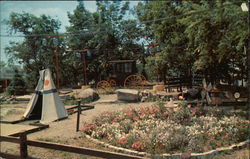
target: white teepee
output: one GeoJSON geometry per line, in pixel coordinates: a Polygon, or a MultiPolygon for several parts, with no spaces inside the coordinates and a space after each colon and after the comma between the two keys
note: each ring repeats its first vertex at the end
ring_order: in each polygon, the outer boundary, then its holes
{"type": "Polygon", "coordinates": [[[40,76],[35,92],[32,96],[31,100],[29,102],[25,112],[23,116],[27,119],[40,119],[40,123],[46,123],[60,119],[66,118],[68,115],[63,103],[61,101],[54,84],[52,79],[50,70],[49,69],[45,69],[39,72],[40,76]]]}

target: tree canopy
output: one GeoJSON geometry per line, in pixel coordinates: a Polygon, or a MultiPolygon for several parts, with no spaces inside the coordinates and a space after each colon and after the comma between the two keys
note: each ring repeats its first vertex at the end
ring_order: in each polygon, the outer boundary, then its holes
{"type": "Polygon", "coordinates": [[[174,0],[167,0],[165,1],[158,0],[140,2],[134,8],[130,8],[129,2],[121,1],[96,1],[97,9],[95,12],[91,12],[85,7],[83,2],[79,1],[73,13],[68,13],[69,22],[70,24],[66,29],[68,35],[62,36],[57,36],[62,22],[45,15],[37,16],[27,13],[12,13],[7,22],[10,28],[10,32],[17,32],[25,35],[23,42],[10,42],[9,46],[5,48],[6,53],[11,57],[9,61],[18,60],[23,64],[26,75],[26,79],[31,87],[34,87],[37,80],[39,70],[46,67],[51,68],[54,75],[56,71],[56,57],[60,66],[59,75],[60,81],[62,85],[72,85],[83,81],[83,71],[84,65],[87,65],[88,82],[92,81],[97,82],[104,78],[108,79],[111,71],[109,65],[109,61],[113,60],[132,59],[142,64],[143,69],[145,69],[148,76],[152,79],[166,82],[167,77],[190,77],[195,74],[203,74],[210,82],[217,82],[223,80],[232,83],[237,79],[246,79],[246,52],[249,32],[247,19],[248,15],[247,12],[243,12],[240,7],[242,2],[230,0],[212,1],[204,0],[200,1],[174,0]],[[152,43],[159,43],[161,50],[155,53],[146,53],[146,46],[152,43]],[[82,53],[82,59],[85,55],[86,63],[78,56],[79,50],[85,49],[89,51],[82,53]],[[43,36],[49,34],[52,36],[43,36]],[[133,13],[132,17],[129,13],[133,13]]]}
{"type": "MultiPolygon", "coordinates": [[[[10,28],[10,32],[17,32],[21,33],[25,36],[23,42],[10,42],[9,46],[5,48],[5,51],[9,57],[9,62],[13,62],[13,60],[17,60],[22,63],[27,76],[26,79],[31,87],[35,87],[37,80],[38,75],[39,77],[39,71],[43,68],[48,67],[52,69],[55,69],[54,59],[53,61],[55,46],[59,44],[59,47],[64,47],[60,44],[62,40],[58,40],[57,44],[55,43],[55,39],[48,37],[42,35],[45,34],[57,34],[61,24],[58,20],[52,19],[51,17],[44,15],[38,17],[28,13],[11,13],[10,17],[7,23],[10,28]],[[32,36],[37,35],[39,36],[32,36]]],[[[61,53],[63,52],[58,51],[61,53]]]]}
{"type": "Polygon", "coordinates": [[[164,63],[160,68],[164,70],[167,69],[167,72],[173,72],[178,75],[190,76],[193,73],[202,72],[210,82],[217,82],[222,79],[232,83],[235,74],[239,79],[246,78],[246,52],[244,52],[244,47],[246,51],[248,37],[249,31],[248,33],[247,12],[242,12],[240,7],[241,3],[234,1],[227,0],[225,1],[177,1],[170,0],[168,1],[153,1],[141,3],[137,6],[137,14],[142,23],[150,21],[152,22],[149,26],[153,33],[154,40],[162,44],[165,48],[160,52],[162,59],[157,56],[148,58],[148,60],[153,60],[158,61],[154,63],[150,62],[148,64],[151,68],[155,66],[156,71],[159,68],[159,63],[164,63]],[[159,62],[159,59],[163,61],[159,62]]]}

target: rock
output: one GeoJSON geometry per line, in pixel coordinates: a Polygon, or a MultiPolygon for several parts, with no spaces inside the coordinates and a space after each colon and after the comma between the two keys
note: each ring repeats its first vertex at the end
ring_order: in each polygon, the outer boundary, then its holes
{"type": "Polygon", "coordinates": [[[90,88],[92,87],[89,85],[84,85],[80,88],[84,90],[90,88]]]}
{"type": "Polygon", "coordinates": [[[73,90],[72,88],[61,88],[63,89],[59,89],[58,92],[60,94],[69,94],[74,91],[73,90]]]}
{"type": "Polygon", "coordinates": [[[153,91],[165,91],[165,85],[154,85],[153,87],[153,91]]]}
{"type": "Polygon", "coordinates": [[[141,102],[145,102],[148,98],[149,97],[144,96],[141,98],[141,102]]]}
{"type": "Polygon", "coordinates": [[[174,102],[171,97],[170,100],[166,105],[167,108],[172,108],[176,107],[174,104],[174,102]]]}
{"type": "Polygon", "coordinates": [[[86,99],[90,99],[92,101],[97,100],[99,97],[100,96],[96,93],[97,92],[90,88],[82,90],[80,90],[80,91],[76,96],[77,98],[86,99]]]}
{"type": "Polygon", "coordinates": [[[139,99],[139,91],[131,89],[120,89],[116,90],[117,95],[117,99],[121,101],[132,102],[138,101],[139,99]]]}

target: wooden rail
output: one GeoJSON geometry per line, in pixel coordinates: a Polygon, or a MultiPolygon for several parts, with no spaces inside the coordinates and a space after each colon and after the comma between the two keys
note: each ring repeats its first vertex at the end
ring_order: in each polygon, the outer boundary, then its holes
{"type": "Polygon", "coordinates": [[[20,156],[9,154],[2,152],[0,152],[0,157],[2,157],[12,159],[20,158],[21,159],[36,159],[28,156],[28,152],[27,149],[28,146],[32,146],[36,147],[45,148],[62,151],[80,154],[92,156],[105,158],[120,159],[142,159],[143,157],[129,155],[120,153],[105,151],[87,148],[82,147],[78,147],[69,145],[40,141],[31,140],[27,140],[27,136],[26,132],[20,132],[20,136],[19,138],[6,136],[0,136],[0,142],[6,141],[4,142],[10,142],[20,144],[20,156]]]}

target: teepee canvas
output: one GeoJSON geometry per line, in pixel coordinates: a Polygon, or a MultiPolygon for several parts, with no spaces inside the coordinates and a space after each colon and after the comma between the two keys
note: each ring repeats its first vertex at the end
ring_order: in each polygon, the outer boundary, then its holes
{"type": "Polygon", "coordinates": [[[40,123],[46,123],[64,118],[66,118],[68,115],[63,103],[61,101],[54,84],[52,79],[50,70],[49,69],[45,69],[39,72],[40,76],[40,77],[34,94],[33,94],[31,99],[29,103],[23,116],[27,119],[40,119],[40,123]]]}

